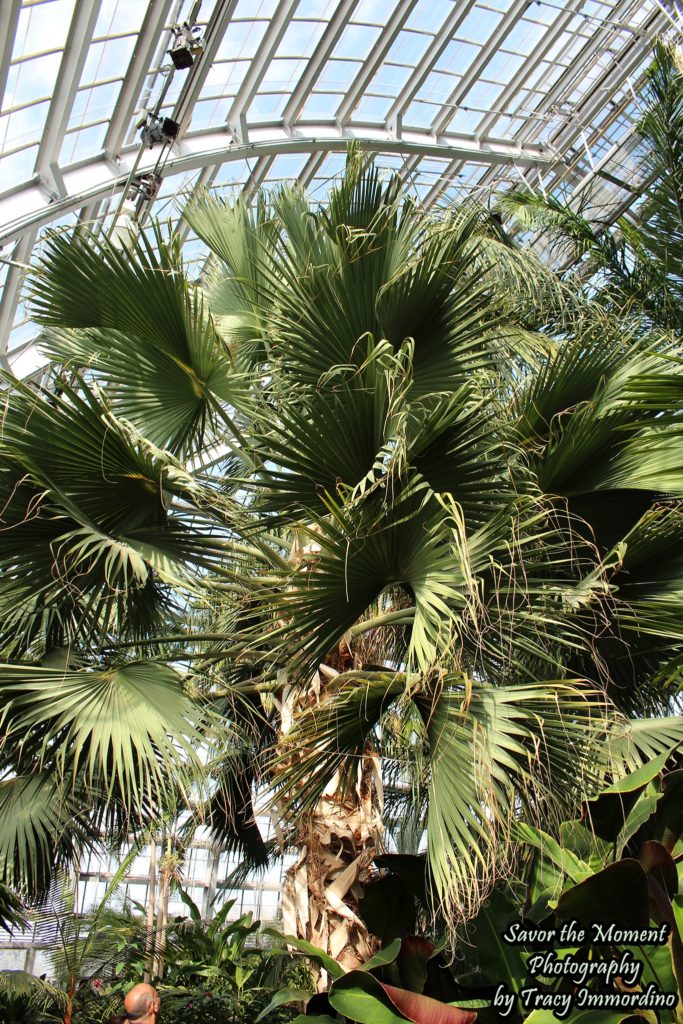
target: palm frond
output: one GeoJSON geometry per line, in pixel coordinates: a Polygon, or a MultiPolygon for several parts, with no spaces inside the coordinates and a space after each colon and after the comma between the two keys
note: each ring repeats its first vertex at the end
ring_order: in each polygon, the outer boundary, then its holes
{"type": "Polygon", "coordinates": [[[285,805],[291,814],[300,814],[313,807],[333,779],[354,779],[358,759],[367,752],[369,743],[383,745],[377,726],[388,712],[401,715],[406,705],[415,705],[428,751],[426,767],[428,779],[428,856],[438,903],[446,907],[446,917],[469,916],[504,865],[496,862],[511,822],[523,809],[528,815],[547,814],[547,800],[559,809],[561,792],[568,808],[600,779],[596,769],[608,709],[601,694],[585,686],[567,681],[497,687],[484,685],[464,676],[450,675],[429,680],[400,673],[351,671],[336,678],[334,689],[319,702],[300,711],[272,768],[280,806],[285,805]]]}
{"type": "Polygon", "coordinates": [[[0,877],[3,883],[33,896],[43,894],[48,890],[54,874],[64,867],[70,867],[79,862],[81,854],[99,843],[100,837],[87,820],[87,811],[52,772],[46,771],[25,775],[10,775],[0,780],[0,877]]]}
{"type": "Polygon", "coordinates": [[[224,402],[238,407],[245,396],[243,376],[236,369],[230,349],[218,333],[198,288],[186,282],[178,239],[165,243],[160,228],[155,226],[153,240],[144,233],[123,251],[102,236],[79,232],[70,237],[58,233],[49,237],[33,279],[32,310],[34,318],[48,329],[43,337],[43,348],[51,358],[75,368],[95,370],[107,384],[109,396],[120,415],[129,418],[150,440],[175,452],[190,453],[210,439],[219,425],[226,426],[221,411],[224,402]]]}
{"type": "Polygon", "coordinates": [[[196,725],[201,713],[183,693],[180,676],[168,666],[153,662],[135,663],[94,671],[60,671],[23,664],[0,665],[0,690],[3,696],[3,760],[23,764],[51,765],[68,787],[83,779],[93,790],[101,786],[110,797],[118,796],[130,809],[141,808],[147,803],[160,804],[170,788],[189,802],[191,784],[201,777],[201,765],[195,750],[201,735],[196,725]]]}
{"type": "Polygon", "coordinates": [[[40,634],[70,636],[104,635],[115,625],[125,637],[159,633],[174,613],[170,587],[189,586],[198,566],[207,566],[223,555],[196,514],[190,524],[184,512],[168,509],[174,497],[186,499],[201,489],[186,476],[172,457],[153,447],[114,416],[102,394],[81,382],[78,389],[63,384],[60,395],[36,391],[13,379],[7,396],[0,450],[5,460],[0,475],[3,529],[0,533],[0,635],[16,650],[26,650],[40,634]]]}

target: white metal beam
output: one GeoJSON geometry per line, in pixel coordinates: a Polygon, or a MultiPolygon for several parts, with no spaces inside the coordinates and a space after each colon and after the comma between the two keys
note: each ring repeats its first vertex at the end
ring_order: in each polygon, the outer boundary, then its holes
{"type": "Polygon", "coordinates": [[[249,141],[242,137],[244,133],[243,119],[261,84],[271,61],[298,6],[300,0],[280,0],[230,108],[227,118],[227,126],[236,132],[244,142],[249,141]]]}
{"type": "Polygon", "coordinates": [[[12,55],[21,6],[21,0],[5,0],[0,6],[0,39],[3,40],[0,56],[0,109],[2,108],[12,55]]]}
{"type": "Polygon", "coordinates": [[[432,123],[432,131],[439,135],[446,130],[456,111],[474,84],[480,79],[482,72],[500,48],[505,38],[530,5],[530,0],[515,0],[500,21],[485,44],[481,48],[477,57],[455,87],[447,102],[432,123]]]}
{"type": "MultiPolygon", "coordinates": [[[[210,188],[214,181],[219,169],[219,165],[213,165],[207,164],[202,170],[192,191],[192,198],[205,190],[210,188]]],[[[176,224],[176,229],[183,243],[187,238],[191,229],[184,218],[184,214],[182,212],[176,224]]]]}
{"type": "Polygon", "coordinates": [[[572,191],[572,200],[577,197],[598,177],[602,171],[608,170],[610,164],[618,157],[621,150],[629,145],[633,146],[633,138],[635,134],[635,124],[616,142],[612,146],[595,165],[590,172],[586,173],[581,180],[572,191]]]}
{"type": "Polygon", "coordinates": [[[123,83],[104,141],[104,153],[112,159],[118,156],[125,142],[127,131],[133,114],[139,103],[144,82],[150,72],[152,62],[167,19],[174,0],[150,0],[123,83]]]}
{"type": "Polygon", "coordinates": [[[450,162],[442,174],[422,200],[422,205],[427,209],[434,204],[452,183],[455,175],[462,164],[461,160],[455,159],[450,162]]]}
{"type": "MultiPolygon", "coordinates": [[[[459,159],[496,165],[516,163],[522,166],[547,166],[552,158],[542,146],[531,145],[524,147],[501,141],[476,140],[470,137],[448,134],[436,139],[428,132],[406,131],[400,140],[392,137],[383,129],[343,130],[328,123],[308,124],[293,132],[281,126],[266,126],[251,130],[252,141],[246,145],[235,144],[225,131],[210,131],[187,136],[172,150],[164,166],[165,176],[175,173],[186,173],[208,165],[216,165],[252,157],[294,153],[344,153],[350,141],[356,140],[362,151],[420,156],[444,159],[459,159]]],[[[0,198],[0,243],[17,238],[28,228],[45,225],[67,212],[104,198],[123,188],[139,155],[138,149],[132,149],[115,165],[102,156],[84,161],[78,166],[64,170],[65,197],[53,201],[32,181],[0,198]]],[[[145,150],[139,160],[137,172],[143,174],[153,170],[157,155],[153,150],[145,150]]]]}
{"type": "MultiPolygon", "coordinates": [[[[603,26],[595,30],[592,40],[587,40],[585,45],[566,71],[558,79],[546,95],[542,110],[551,111],[560,104],[565,97],[573,92],[585,71],[601,52],[605,51],[614,32],[613,27],[603,26]]],[[[515,136],[521,143],[531,140],[538,131],[538,121],[531,116],[526,124],[515,136]]],[[[613,9],[610,19],[617,21],[627,17],[628,13],[633,7],[633,0],[620,0],[613,9]]],[[[650,40],[644,40],[640,44],[644,55],[650,45],[650,40]]],[[[603,103],[606,96],[602,95],[603,103]]]]}
{"type": "Polygon", "coordinates": [[[75,7],[46,120],[44,132],[40,143],[36,160],[35,171],[53,192],[61,196],[64,188],[57,164],[65,132],[94,31],[102,0],[79,0],[75,7]]]}
{"type": "Polygon", "coordinates": [[[425,53],[418,63],[404,87],[387,114],[387,126],[398,126],[398,119],[402,116],[433,69],[460,26],[475,5],[478,0],[465,0],[465,2],[453,5],[448,16],[425,53]]]}
{"type": "Polygon", "coordinates": [[[290,124],[298,118],[310,95],[312,90],[358,4],[359,0],[340,0],[336,9],[307,64],[301,77],[283,111],[283,120],[285,124],[290,124]]]}
{"type": "MultiPolygon", "coordinates": [[[[561,151],[565,151],[580,137],[582,128],[587,128],[595,117],[605,105],[605,93],[602,87],[608,90],[607,95],[615,95],[631,74],[637,70],[650,50],[649,44],[634,39],[632,45],[619,57],[614,66],[606,71],[593,85],[588,96],[577,108],[575,123],[569,124],[552,138],[552,144],[561,151]]],[[[656,11],[643,29],[653,41],[659,28],[663,26],[665,20],[661,12],[656,11]]]]}
{"type": "Polygon", "coordinates": [[[225,35],[228,26],[239,0],[218,0],[207,25],[204,37],[204,49],[202,55],[196,60],[189,72],[189,76],[173,110],[172,118],[179,124],[179,137],[183,136],[190,121],[194,105],[199,97],[204,84],[225,35]]]}
{"type": "Polygon", "coordinates": [[[399,0],[370,54],[359,70],[336,113],[337,124],[343,125],[347,122],[358,104],[365,94],[368,86],[387,56],[396,38],[416,5],[417,0],[399,0]]]}
{"type": "MultiPolygon", "coordinates": [[[[547,94],[539,114],[548,116],[562,104],[564,99],[577,88],[577,84],[588,68],[607,47],[614,32],[614,25],[607,25],[597,29],[592,39],[588,40],[567,69],[559,78],[547,94]]],[[[522,144],[529,144],[540,131],[539,117],[531,115],[524,126],[514,136],[515,140],[522,144]]],[[[617,21],[627,18],[634,5],[634,0],[619,0],[613,9],[610,21],[617,21]]],[[[567,174],[567,165],[559,161],[551,171],[550,188],[555,187],[567,174]]],[[[563,145],[558,142],[557,135],[552,138],[553,147],[562,155],[569,152],[569,144],[563,145]]],[[[647,52],[651,43],[651,39],[645,38],[638,43],[643,55],[647,52]]],[[[488,171],[482,182],[490,182],[493,176],[488,171]]],[[[514,113],[514,96],[508,102],[510,110],[514,113]]],[[[577,116],[583,122],[583,115],[578,114],[581,108],[576,106],[577,116]]],[[[597,93],[604,104],[606,94],[597,93]]]]}
{"type": "Polygon", "coordinates": [[[95,201],[91,202],[82,207],[79,213],[79,225],[83,225],[87,227],[93,227],[97,222],[98,216],[101,207],[101,203],[100,199],[95,201]]]}
{"type": "Polygon", "coordinates": [[[409,184],[411,178],[417,169],[422,158],[416,154],[409,154],[404,161],[398,173],[402,182],[409,184]]]}
{"type": "Polygon", "coordinates": [[[298,181],[305,190],[311,183],[325,160],[326,153],[322,152],[318,152],[312,154],[306,162],[299,176],[298,181]]]}
{"type": "Polygon", "coordinates": [[[242,189],[242,193],[245,199],[250,200],[265,179],[275,159],[275,155],[267,155],[259,158],[252,169],[247,180],[242,189]]]}
{"type": "MultiPolygon", "coordinates": [[[[4,356],[7,351],[7,344],[21,296],[22,287],[27,271],[20,266],[29,262],[37,236],[37,228],[32,228],[20,237],[13,250],[6,258],[12,261],[8,269],[0,301],[0,353],[4,356]]],[[[3,363],[7,367],[6,360],[2,359],[3,363]]]]}
{"type": "MultiPolygon", "coordinates": [[[[576,15],[577,11],[583,6],[585,0],[569,0],[554,21],[548,28],[519,69],[512,77],[497,100],[496,105],[499,111],[507,112],[519,90],[524,88],[548,52],[558,41],[576,15]]],[[[489,114],[480,122],[479,129],[482,135],[488,135],[500,115],[497,111],[489,114]]]]}

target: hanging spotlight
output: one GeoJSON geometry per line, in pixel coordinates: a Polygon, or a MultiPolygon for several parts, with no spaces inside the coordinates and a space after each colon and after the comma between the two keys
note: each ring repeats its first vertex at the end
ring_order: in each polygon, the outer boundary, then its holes
{"type": "Polygon", "coordinates": [[[163,144],[172,143],[177,137],[179,130],[179,123],[169,118],[160,116],[149,112],[144,119],[138,123],[138,127],[141,128],[140,137],[144,145],[148,145],[151,149],[156,144],[163,144]]]}
{"type": "Polygon", "coordinates": [[[192,27],[187,22],[173,30],[175,38],[173,47],[168,51],[174,66],[178,70],[185,70],[193,65],[195,57],[202,52],[203,46],[199,35],[201,31],[198,26],[192,27]]]}

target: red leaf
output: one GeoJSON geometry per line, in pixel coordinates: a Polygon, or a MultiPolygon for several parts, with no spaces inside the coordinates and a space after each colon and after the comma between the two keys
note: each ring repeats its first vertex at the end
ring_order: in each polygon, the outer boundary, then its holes
{"type": "Polygon", "coordinates": [[[387,984],[381,983],[384,990],[398,1011],[405,1017],[416,1024],[473,1024],[477,1016],[476,1012],[451,1006],[429,997],[392,986],[387,984]]]}

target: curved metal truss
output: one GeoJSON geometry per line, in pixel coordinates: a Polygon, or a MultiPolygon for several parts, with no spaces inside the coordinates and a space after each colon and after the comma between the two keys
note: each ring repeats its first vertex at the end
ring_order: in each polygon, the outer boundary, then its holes
{"type": "Polygon", "coordinates": [[[141,223],[150,212],[176,216],[191,258],[203,259],[201,245],[190,237],[176,196],[200,188],[239,188],[249,196],[261,185],[296,177],[321,200],[340,169],[349,139],[376,153],[381,164],[398,170],[424,204],[516,186],[586,195],[610,217],[627,210],[639,197],[633,159],[637,144],[632,127],[638,115],[638,83],[656,35],[679,33],[680,13],[670,0],[354,0],[43,0],[2,0],[0,11],[0,188],[0,360],[20,373],[32,369],[31,330],[20,296],[24,270],[45,226],[69,226],[79,222],[112,223],[127,195],[141,223]]]}

